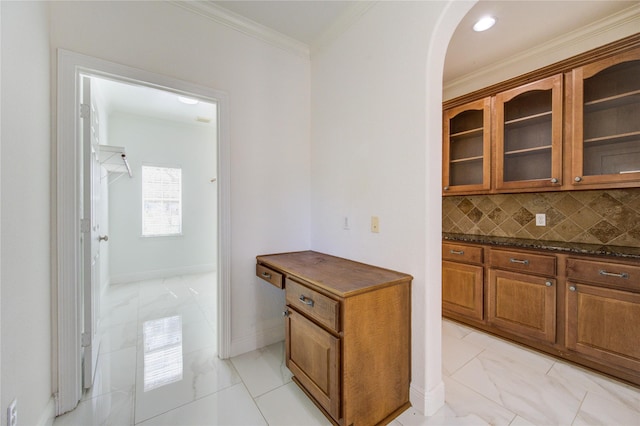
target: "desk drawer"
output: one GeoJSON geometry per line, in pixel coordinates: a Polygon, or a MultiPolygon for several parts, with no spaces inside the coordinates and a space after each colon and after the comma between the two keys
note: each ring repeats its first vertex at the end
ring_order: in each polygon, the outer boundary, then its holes
{"type": "Polygon", "coordinates": [[[552,255],[535,254],[528,252],[491,249],[490,254],[490,266],[494,268],[498,268],[536,274],[548,276],[552,276],[556,275],[556,257],[552,255]]]}
{"type": "Polygon", "coordinates": [[[283,288],[283,275],[280,273],[265,266],[260,264],[256,264],[256,275],[260,278],[279,288],[283,288]]]}
{"type": "Polygon", "coordinates": [[[300,312],[304,313],[323,325],[337,332],[340,332],[339,315],[339,308],[340,302],[332,299],[314,290],[287,277],[285,286],[286,300],[287,305],[295,309],[300,312]]]}
{"type": "Polygon", "coordinates": [[[444,260],[448,260],[467,263],[482,264],[483,260],[483,248],[480,247],[448,243],[442,243],[442,257],[444,260]]]}

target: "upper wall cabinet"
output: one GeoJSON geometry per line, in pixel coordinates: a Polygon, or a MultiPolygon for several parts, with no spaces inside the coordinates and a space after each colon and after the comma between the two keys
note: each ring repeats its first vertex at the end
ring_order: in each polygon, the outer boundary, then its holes
{"type": "Polygon", "coordinates": [[[628,37],[512,79],[445,102],[444,106],[443,195],[475,194],[640,187],[640,33],[628,37]]]}
{"type": "Polygon", "coordinates": [[[572,152],[571,173],[572,183],[576,188],[593,184],[617,184],[628,186],[629,182],[640,182],[640,47],[627,52],[573,70],[571,74],[573,89],[572,152]]]}
{"type": "Polygon", "coordinates": [[[563,96],[562,75],[560,74],[497,94],[495,98],[494,109],[495,147],[496,151],[495,162],[495,186],[496,190],[559,187],[562,182],[562,109],[563,96]]]}
{"type": "Polygon", "coordinates": [[[491,98],[487,97],[483,99],[444,111],[443,117],[443,193],[456,193],[485,192],[490,189],[490,151],[490,131],[491,115],[490,110],[491,98]]]}

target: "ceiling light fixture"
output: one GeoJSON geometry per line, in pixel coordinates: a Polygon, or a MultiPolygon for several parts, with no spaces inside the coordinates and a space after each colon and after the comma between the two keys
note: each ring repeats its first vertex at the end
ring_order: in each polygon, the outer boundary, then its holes
{"type": "Polygon", "coordinates": [[[187,97],[179,96],[178,99],[181,102],[185,104],[192,105],[198,104],[200,102],[196,99],[187,97]]]}
{"type": "Polygon", "coordinates": [[[495,24],[496,20],[494,17],[490,16],[485,16],[481,18],[474,24],[473,29],[474,31],[479,32],[485,31],[489,29],[495,24]]]}

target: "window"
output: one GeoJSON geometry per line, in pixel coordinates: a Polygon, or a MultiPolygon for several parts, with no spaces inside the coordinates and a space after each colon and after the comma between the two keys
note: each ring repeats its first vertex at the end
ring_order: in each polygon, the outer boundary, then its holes
{"type": "Polygon", "coordinates": [[[181,175],[181,168],[175,168],[148,166],[142,166],[142,236],[159,236],[178,235],[182,234],[181,175]]]}

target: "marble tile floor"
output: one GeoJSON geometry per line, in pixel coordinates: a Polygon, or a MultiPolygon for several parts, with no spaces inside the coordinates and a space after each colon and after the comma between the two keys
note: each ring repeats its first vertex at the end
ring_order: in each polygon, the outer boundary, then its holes
{"type": "MultiPolygon", "coordinates": [[[[215,274],[201,274],[112,286],[103,301],[101,326],[102,340],[94,387],[86,392],[77,409],[55,419],[54,426],[79,425],[233,425],[310,426],[331,424],[291,380],[291,374],[283,364],[283,343],[278,343],[224,361],[216,356],[215,295],[215,274]]],[[[448,425],[607,425],[623,426],[640,425],[640,390],[452,322],[444,320],[443,325],[443,375],[446,392],[446,405],[431,417],[425,417],[410,408],[392,422],[392,426],[448,425]]]]}

